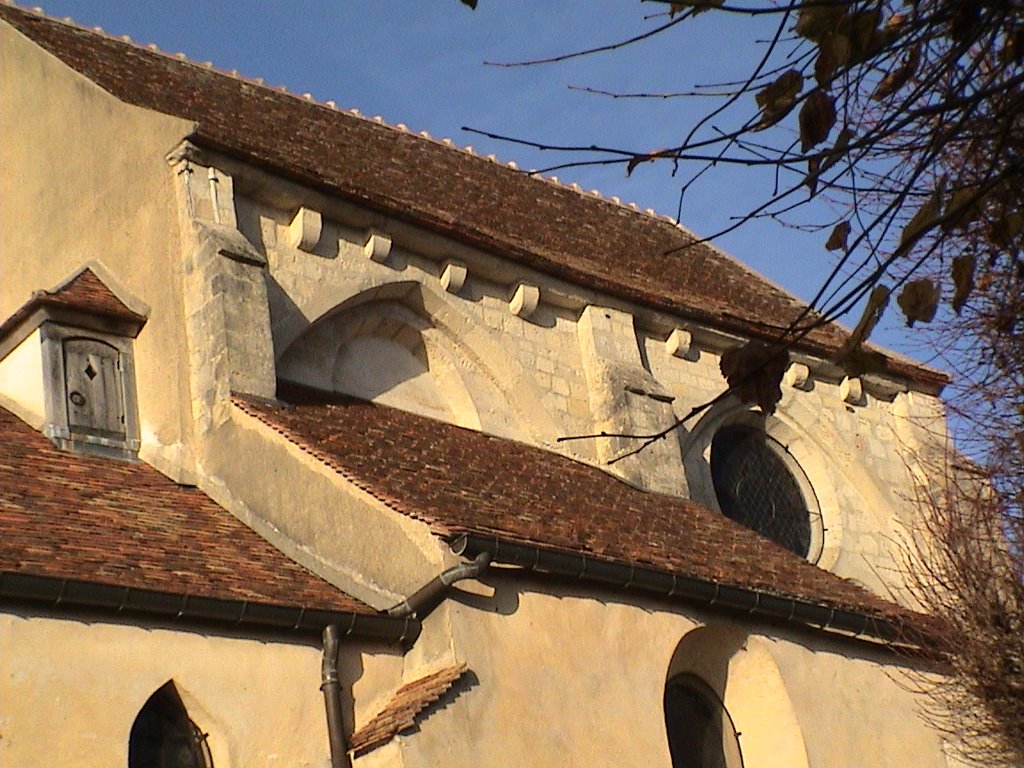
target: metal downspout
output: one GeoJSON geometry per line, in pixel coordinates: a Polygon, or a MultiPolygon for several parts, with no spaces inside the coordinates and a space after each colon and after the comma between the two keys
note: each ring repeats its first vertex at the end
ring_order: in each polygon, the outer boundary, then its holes
{"type": "Polygon", "coordinates": [[[322,678],[321,689],[324,695],[332,768],[351,768],[351,762],[348,753],[348,748],[344,733],[342,713],[341,688],[338,676],[338,659],[340,644],[340,631],[337,624],[329,624],[324,628],[322,638],[323,645],[322,678]]]}
{"type": "Polygon", "coordinates": [[[388,616],[397,617],[406,617],[416,615],[422,610],[431,608],[449,586],[459,581],[478,577],[489,565],[491,558],[490,552],[480,552],[471,563],[461,563],[447,569],[418,590],[408,598],[400,603],[390,608],[386,612],[388,616]]]}

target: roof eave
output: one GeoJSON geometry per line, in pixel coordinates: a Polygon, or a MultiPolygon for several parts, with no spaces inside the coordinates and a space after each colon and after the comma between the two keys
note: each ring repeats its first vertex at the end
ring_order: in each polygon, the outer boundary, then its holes
{"type": "Polygon", "coordinates": [[[268,604],[241,599],[215,598],[181,592],[165,592],[113,585],[87,580],[51,577],[0,570],[0,602],[26,603],[53,608],[60,606],[120,615],[139,615],[171,622],[212,624],[224,628],[238,628],[261,632],[275,632],[317,637],[328,624],[338,624],[343,636],[392,645],[411,646],[420,634],[421,622],[411,618],[398,619],[384,615],[326,609],[309,606],[268,604]]]}
{"type": "Polygon", "coordinates": [[[909,621],[837,607],[793,597],[774,595],[754,588],[719,583],[644,566],[615,562],[521,543],[495,536],[462,533],[452,537],[450,544],[454,553],[471,558],[485,552],[490,554],[492,563],[512,565],[535,572],[626,589],[635,589],[737,614],[759,616],[853,640],[867,641],[907,652],[925,653],[932,644],[927,630],[912,625],[909,621]]]}

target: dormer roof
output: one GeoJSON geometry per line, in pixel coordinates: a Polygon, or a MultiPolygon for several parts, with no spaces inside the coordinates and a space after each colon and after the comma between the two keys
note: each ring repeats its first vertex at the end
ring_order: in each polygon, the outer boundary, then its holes
{"type": "MultiPolygon", "coordinates": [[[[483,249],[543,273],[728,332],[755,338],[770,338],[800,315],[805,304],[673,222],[503,165],[439,142],[278,90],[15,7],[0,5],[0,18],[97,85],[127,103],[194,121],[198,127],[191,139],[201,146],[227,153],[343,199],[483,249]]],[[[887,357],[886,372],[937,391],[949,380],[945,374],[896,356],[887,357]]],[[[836,324],[826,324],[811,331],[796,347],[825,358],[838,351],[848,334],[836,324]]]]}
{"type": "Polygon", "coordinates": [[[95,330],[108,330],[125,337],[136,337],[146,321],[147,308],[140,306],[134,299],[124,299],[103,281],[90,266],[85,266],[53,288],[35,291],[27,302],[0,324],[0,360],[14,346],[46,319],[52,319],[95,330]],[[131,301],[137,308],[129,307],[126,301],[131,301]]]}

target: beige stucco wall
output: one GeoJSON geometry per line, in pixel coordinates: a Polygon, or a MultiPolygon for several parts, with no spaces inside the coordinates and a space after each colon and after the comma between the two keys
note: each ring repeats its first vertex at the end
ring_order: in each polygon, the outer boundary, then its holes
{"type": "Polygon", "coordinates": [[[23,340],[0,361],[0,406],[10,409],[36,429],[41,429],[45,421],[45,406],[43,384],[44,379],[41,334],[37,328],[23,340]]]}
{"type": "Polygon", "coordinates": [[[670,768],[662,702],[666,680],[680,672],[696,673],[718,691],[734,722],[747,768],[886,768],[893,766],[944,768],[940,739],[918,716],[918,703],[905,686],[907,670],[898,659],[866,644],[783,630],[774,630],[627,592],[617,595],[581,587],[560,587],[545,580],[492,574],[484,578],[487,587],[456,598],[427,619],[425,631],[406,664],[422,664],[421,657],[452,652],[471,669],[466,683],[422,720],[417,731],[398,738],[392,748],[408,768],[440,765],[623,766],[670,768]]]}
{"type": "Polygon", "coordinates": [[[6,25],[0,22],[0,209],[0,318],[6,319],[37,290],[52,288],[89,261],[100,261],[133,294],[152,308],[149,321],[134,343],[142,436],[151,444],[177,445],[187,424],[187,378],[177,353],[184,347],[178,267],[177,206],[165,154],[193,129],[192,123],[123,104],[6,25]]]}
{"type": "MultiPolygon", "coordinates": [[[[293,637],[288,640],[131,624],[95,619],[52,618],[35,613],[13,612],[0,615],[0,766],[69,766],[84,768],[126,767],[129,736],[133,721],[148,698],[168,680],[173,680],[191,719],[207,734],[215,768],[322,768],[330,763],[322,694],[319,690],[321,655],[316,642],[293,637]]],[[[356,684],[360,691],[387,688],[395,674],[393,657],[387,652],[376,652],[380,662],[368,656],[366,665],[356,646],[346,641],[341,650],[340,677],[347,687],[356,684]]]]}

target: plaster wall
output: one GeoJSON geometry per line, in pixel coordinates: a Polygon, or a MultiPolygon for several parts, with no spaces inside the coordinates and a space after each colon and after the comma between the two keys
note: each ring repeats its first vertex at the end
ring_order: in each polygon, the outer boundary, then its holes
{"type": "MultiPolygon", "coordinates": [[[[207,737],[215,768],[323,768],[330,763],[322,693],[319,689],[321,654],[315,641],[270,639],[247,636],[223,636],[207,632],[51,617],[14,612],[0,616],[0,766],[74,765],[78,768],[104,768],[127,765],[129,736],[133,722],[148,698],[168,680],[173,680],[190,717],[207,737]]],[[[392,687],[393,669],[373,661],[366,667],[354,644],[342,645],[340,675],[348,686],[355,680],[362,690],[392,687]]]]}
{"type": "Polygon", "coordinates": [[[471,669],[463,683],[420,721],[418,730],[395,740],[407,768],[441,765],[661,766],[671,767],[664,722],[663,697],[666,680],[680,672],[696,673],[717,691],[735,723],[746,767],[783,766],[790,768],[884,768],[895,765],[946,768],[939,739],[919,718],[913,696],[899,684],[906,670],[892,657],[866,645],[761,628],[629,593],[628,603],[608,594],[493,572],[483,579],[489,590],[460,596],[429,618],[415,654],[437,642],[431,635],[450,630],[455,654],[471,669]]]}
{"type": "Polygon", "coordinates": [[[41,429],[46,419],[43,383],[42,346],[40,329],[36,329],[0,361],[0,405],[10,409],[36,429],[41,429]]]}
{"type": "Polygon", "coordinates": [[[322,462],[261,422],[234,408],[231,417],[206,439],[201,461],[203,488],[211,497],[293,559],[350,594],[381,610],[400,602],[443,569],[452,556],[423,523],[396,512],[325,466],[322,462]]]}
{"type": "Polygon", "coordinates": [[[150,320],[135,342],[137,384],[144,441],[173,446],[182,439],[182,416],[187,413],[187,378],[178,361],[184,345],[179,296],[177,210],[165,154],[195,128],[190,122],[130,106],[118,100],[0,22],[0,135],[4,136],[0,162],[0,317],[6,318],[29,299],[33,291],[54,286],[89,261],[100,261],[131,292],[151,307],[150,320]]]}

